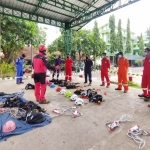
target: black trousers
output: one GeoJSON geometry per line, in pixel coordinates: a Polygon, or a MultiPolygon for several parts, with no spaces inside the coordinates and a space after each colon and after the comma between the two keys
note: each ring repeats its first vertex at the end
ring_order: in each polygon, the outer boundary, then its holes
{"type": "Polygon", "coordinates": [[[85,80],[86,83],[87,81],[87,77],[89,77],[89,82],[91,83],[92,82],[92,78],[91,69],[87,69],[89,70],[84,70],[85,80]]]}

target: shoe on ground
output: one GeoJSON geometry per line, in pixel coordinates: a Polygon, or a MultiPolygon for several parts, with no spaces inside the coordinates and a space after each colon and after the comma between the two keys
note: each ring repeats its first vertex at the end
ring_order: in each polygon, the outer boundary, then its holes
{"type": "Polygon", "coordinates": [[[15,83],[19,85],[21,83],[19,82],[15,83]]]}
{"type": "Polygon", "coordinates": [[[109,86],[106,86],[106,88],[109,88],[109,86]]]}
{"type": "Polygon", "coordinates": [[[84,82],[85,85],[87,82],[84,82]]]}
{"type": "Polygon", "coordinates": [[[88,86],[91,86],[91,83],[89,83],[88,86]]]}
{"type": "Polygon", "coordinates": [[[145,102],[149,102],[150,101],[150,97],[146,97],[148,98],[144,98],[144,100],[145,102]]]}
{"type": "Polygon", "coordinates": [[[20,84],[24,84],[24,82],[20,82],[20,84]]]}
{"type": "Polygon", "coordinates": [[[36,102],[40,102],[40,100],[36,100],[36,102]]]}
{"type": "Polygon", "coordinates": [[[103,84],[99,85],[102,86],[106,86],[103,84]]]}
{"type": "Polygon", "coordinates": [[[124,93],[127,93],[129,91],[125,90],[124,93]]]}
{"type": "Polygon", "coordinates": [[[121,90],[123,89],[115,88],[115,90],[121,90]]]}
{"type": "Polygon", "coordinates": [[[45,101],[42,100],[38,102],[40,103],[38,104],[46,104],[50,103],[50,101],[44,100],[45,101]]]}
{"type": "Polygon", "coordinates": [[[147,96],[145,96],[142,94],[137,95],[141,98],[147,98],[147,96]]]}

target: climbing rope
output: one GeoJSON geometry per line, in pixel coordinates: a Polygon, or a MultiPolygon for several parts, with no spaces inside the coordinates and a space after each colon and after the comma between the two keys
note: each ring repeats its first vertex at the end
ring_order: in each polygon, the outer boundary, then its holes
{"type": "Polygon", "coordinates": [[[129,130],[128,131],[127,136],[132,139],[138,144],[139,144],[139,149],[143,149],[145,145],[146,142],[137,135],[141,135],[150,136],[150,133],[147,132],[139,128],[140,127],[136,125],[136,126],[133,127],[129,130]]]}
{"type": "Polygon", "coordinates": [[[52,112],[58,115],[55,115],[57,116],[52,117],[52,119],[56,117],[63,116],[61,115],[66,116],[71,116],[75,118],[80,116],[83,114],[77,110],[80,108],[77,106],[75,107],[61,106],[61,108],[57,109],[53,109],[52,112]],[[71,114],[67,115],[65,113],[67,112],[71,112],[71,114]]]}
{"type": "Polygon", "coordinates": [[[123,115],[122,115],[118,121],[117,121],[106,123],[106,126],[109,127],[109,128],[111,132],[114,128],[122,126],[119,124],[122,122],[130,121],[134,121],[134,119],[130,116],[126,114],[125,114],[123,115]]]}

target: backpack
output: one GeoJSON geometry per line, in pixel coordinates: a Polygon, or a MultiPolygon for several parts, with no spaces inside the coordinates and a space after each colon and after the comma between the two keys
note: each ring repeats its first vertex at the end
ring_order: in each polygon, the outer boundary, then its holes
{"type": "Polygon", "coordinates": [[[47,119],[43,116],[45,115],[41,112],[39,112],[35,110],[30,109],[30,110],[27,111],[26,116],[26,122],[30,124],[38,124],[43,122],[47,119]]]}
{"type": "Polygon", "coordinates": [[[26,90],[30,89],[34,89],[36,87],[32,84],[28,83],[25,87],[26,90]]]}

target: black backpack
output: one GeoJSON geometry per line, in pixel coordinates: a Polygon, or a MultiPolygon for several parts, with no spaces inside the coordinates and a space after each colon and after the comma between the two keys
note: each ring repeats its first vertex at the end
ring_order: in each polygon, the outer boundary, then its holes
{"type": "Polygon", "coordinates": [[[34,89],[36,87],[32,84],[28,83],[25,87],[26,90],[30,89],[34,89]]]}
{"type": "Polygon", "coordinates": [[[27,111],[26,116],[26,122],[30,124],[38,124],[43,122],[47,119],[45,118],[43,113],[35,110],[30,109],[30,110],[27,111]]]}

